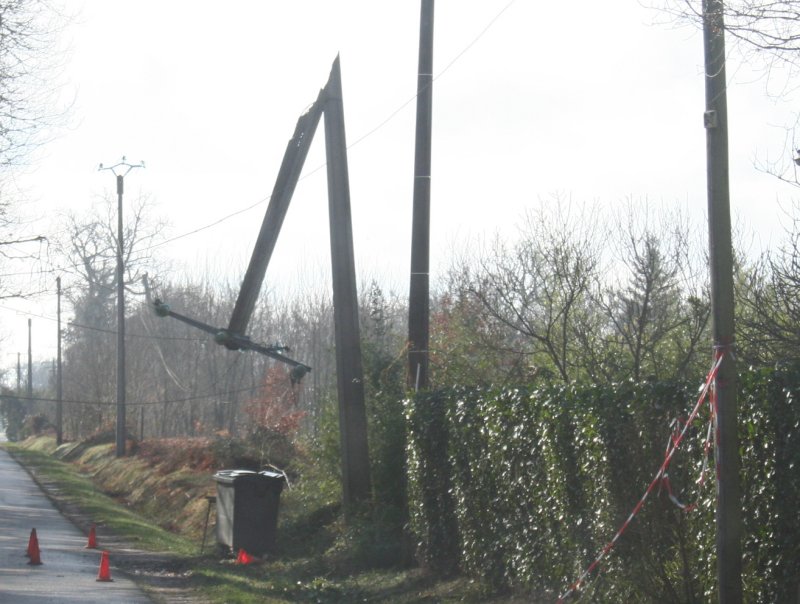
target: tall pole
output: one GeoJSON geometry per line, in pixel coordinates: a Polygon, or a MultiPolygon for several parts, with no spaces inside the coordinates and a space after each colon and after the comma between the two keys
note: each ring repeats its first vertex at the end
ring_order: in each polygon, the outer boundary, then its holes
{"type": "Polygon", "coordinates": [[[332,266],[335,336],[337,367],[337,385],[340,415],[340,437],[342,449],[342,480],[345,517],[349,518],[370,501],[371,489],[360,335],[352,228],[350,196],[340,65],[337,56],[324,91],[324,124],[327,164],[331,258],[332,266]]]}
{"type": "Polygon", "coordinates": [[[115,437],[116,445],[116,457],[123,457],[126,452],[126,366],[125,331],[124,265],[123,197],[124,185],[124,177],[121,173],[116,176],[118,200],[117,249],[116,275],[117,287],[117,368],[116,372],[117,380],[116,388],[117,400],[117,411],[115,437]]]}
{"type": "Polygon", "coordinates": [[[413,202],[408,334],[408,369],[407,384],[417,390],[428,388],[429,348],[429,290],[430,224],[431,160],[433,39],[434,0],[421,0],[419,49],[413,202]]]}
{"type": "Polygon", "coordinates": [[[115,437],[116,445],[116,457],[123,457],[126,452],[126,393],[125,316],[124,277],[124,247],[123,208],[124,176],[133,169],[139,167],[144,167],[144,163],[134,164],[128,163],[123,155],[121,163],[105,168],[100,164],[99,170],[109,170],[115,175],[116,179],[118,201],[116,277],[117,293],[117,360],[116,383],[117,412],[115,437]]]}
{"type": "Polygon", "coordinates": [[[28,362],[27,385],[27,397],[30,402],[33,397],[33,380],[32,357],[32,321],[29,317],[28,322],[28,362]]]}
{"type": "Polygon", "coordinates": [[[722,354],[722,360],[714,385],[716,393],[716,406],[715,456],[717,467],[716,539],[719,604],[738,604],[742,602],[741,557],[741,499],[739,479],[740,467],[737,432],[737,381],[735,361],[732,351],[734,343],[734,312],[733,263],[729,193],[728,138],[723,0],[703,0],[703,13],[706,110],[704,116],[707,146],[707,195],[708,199],[712,322],[715,357],[722,354]]]}
{"type": "Polygon", "coordinates": [[[56,437],[57,445],[63,444],[63,400],[62,377],[62,342],[61,319],[61,279],[59,275],[56,280],[57,290],[57,355],[56,378],[56,437]]]}

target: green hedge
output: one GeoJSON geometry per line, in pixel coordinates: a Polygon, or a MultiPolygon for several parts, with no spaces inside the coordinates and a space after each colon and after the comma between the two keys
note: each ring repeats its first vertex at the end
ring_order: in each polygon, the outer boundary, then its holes
{"type": "MultiPolygon", "coordinates": [[[[458,570],[480,578],[498,589],[511,588],[545,600],[555,600],[587,568],[629,515],[662,464],[673,418],[687,416],[697,399],[697,384],[656,382],[605,386],[550,385],[537,388],[492,389],[460,388],[421,394],[407,402],[410,515],[423,565],[440,572],[458,570]]],[[[800,535],[797,506],[800,501],[800,370],[785,368],[778,370],[746,371],[741,377],[739,398],[745,533],[744,546],[745,600],[749,602],[793,602],[800,577],[800,535]]],[[[583,590],[595,601],[705,602],[716,597],[713,459],[706,485],[698,486],[708,414],[706,405],[670,465],[669,478],[678,499],[698,506],[687,514],[669,500],[665,489],[656,490],[583,590]]]]}

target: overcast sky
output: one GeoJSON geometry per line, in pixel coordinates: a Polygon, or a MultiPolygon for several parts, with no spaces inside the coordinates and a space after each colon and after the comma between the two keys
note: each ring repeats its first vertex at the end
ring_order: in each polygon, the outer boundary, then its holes
{"type": "MultiPolygon", "coordinates": [[[[406,288],[409,260],[419,3],[406,0],[319,0],[212,2],[201,0],[89,0],[65,4],[74,16],[62,35],[61,99],[71,107],[64,126],[15,180],[27,199],[28,233],[56,236],[63,212],[83,212],[103,197],[116,198],[112,174],[96,171],[99,163],[146,160],[146,169],[131,171],[126,180],[126,200],[147,194],[154,202],[154,215],[169,221],[168,239],[158,252],[173,263],[172,280],[208,267],[237,281],[246,267],[287,142],[299,117],[324,85],[337,52],[341,59],[357,272],[406,288]],[[242,211],[210,228],[183,236],[242,211]]],[[[685,209],[701,225],[705,215],[705,151],[702,37],[693,27],[664,24],[665,17],[633,0],[546,2],[527,0],[440,0],[436,3],[433,100],[432,279],[447,265],[451,250],[472,237],[500,232],[511,238],[523,213],[557,196],[606,209],[627,200],[685,209]]],[[[795,190],[758,170],[754,164],[787,156],[785,129],[793,120],[788,101],[766,97],[764,79],[733,62],[728,66],[729,88],[732,210],[735,219],[758,234],[755,245],[766,247],[780,228],[780,206],[787,206],[795,190]]],[[[323,130],[319,129],[267,275],[267,284],[293,288],[329,265],[323,130]]],[[[0,307],[0,324],[7,339],[0,344],[0,366],[16,364],[16,352],[26,352],[27,317],[34,316],[35,359],[55,356],[55,295],[45,295],[33,302],[8,300],[0,307]]],[[[54,291],[60,264],[56,259],[31,267],[31,284],[54,291]]],[[[5,266],[2,271],[23,272],[29,267],[5,266]]]]}

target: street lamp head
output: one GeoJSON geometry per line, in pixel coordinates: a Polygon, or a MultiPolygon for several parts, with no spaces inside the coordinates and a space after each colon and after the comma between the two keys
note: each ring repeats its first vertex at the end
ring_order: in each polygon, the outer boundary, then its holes
{"type": "Polygon", "coordinates": [[[103,163],[100,163],[98,169],[98,170],[102,170],[103,168],[103,163]]]}

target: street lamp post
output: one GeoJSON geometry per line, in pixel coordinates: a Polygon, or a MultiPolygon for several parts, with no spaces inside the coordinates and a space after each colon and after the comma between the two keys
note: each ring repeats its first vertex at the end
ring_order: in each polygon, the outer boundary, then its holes
{"type": "Polygon", "coordinates": [[[116,378],[117,410],[115,438],[116,442],[116,457],[123,457],[126,452],[126,412],[125,405],[126,393],[125,370],[125,312],[124,289],[124,271],[123,206],[124,178],[132,169],[145,166],[143,160],[137,164],[129,164],[123,155],[122,161],[112,166],[105,167],[101,163],[98,170],[110,170],[116,177],[118,202],[116,282],[117,288],[117,367],[116,378]]]}

